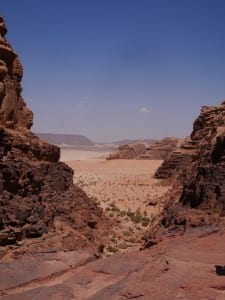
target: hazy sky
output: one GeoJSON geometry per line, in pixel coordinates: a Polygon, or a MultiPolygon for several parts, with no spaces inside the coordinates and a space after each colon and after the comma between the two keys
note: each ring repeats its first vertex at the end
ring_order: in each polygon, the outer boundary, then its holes
{"type": "Polygon", "coordinates": [[[166,136],[185,136],[190,133],[193,121],[199,113],[201,105],[218,105],[225,97],[225,0],[41,0],[37,1],[25,0],[1,0],[1,13],[4,17],[8,27],[8,39],[19,55],[24,67],[23,94],[28,105],[33,111],[35,115],[33,131],[83,134],[96,141],[110,141],[125,138],[160,138],[166,136]]]}

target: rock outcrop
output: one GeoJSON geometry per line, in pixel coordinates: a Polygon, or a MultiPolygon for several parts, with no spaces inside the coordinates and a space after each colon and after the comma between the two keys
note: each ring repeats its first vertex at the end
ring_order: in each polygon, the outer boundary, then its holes
{"type": "Polygon", "coordinates": [[[3,18],[0,16],[0,252],[4,250],[7,245],[21,246],[30,244],[27,239],[34,238],[39,238],[39,248],[71,248],[94,244],[101,240],[103,225],[107,229],[107,221],[104,217],[101,209],[92,203],[87,197],[84,192],[73,186],[73,171],[66,164],[59,162],[60,152],[58,147],[43,142],[30,131],[33,121],[33,114],[26,105],[21,94],[21,81],[23,73],[23,68],[16,53],[5,38],[7,30],[3,18]]]}
{"type": "Polygon", "coordinates": [[[186,140],[181,146],[179,156],[175,151],[171,156],[157,172],[156,174],[158,178],[167,178],[172,175],[174,183],[174,192],[163,216],[162,223],[165,227],[176,227],[180,225],[184,227],[190,226],[195,227],[209,225],[214,225],[223,224],[225,220],[225,127],[225,101],[220,106],[202,107],[201,112],[199,116],[194,123],[190,139],[186,140]],[[178,158],[174,168],[173,161],[176,156],[178,158]]]}
{"type": "Polygon", "coordinates": [[[152,145],[140,144],[130,144],[132,145],[127,144],[120,146],[119,147],[117,152],[110,154],[108,158],[106,159],[137,159],[158,160],[163,160],[167,159],[170,155],[178,146],[180,144],[180,140],[176,138],[170,137],[166,137],[152,145]]]}
{"type": "Polygon", "coordinates": [[[17,128],[23,128],[30,129],[33,123],[33,116],[32,112],[28,109],[21,95],[21,81],[23,74],[23,69],[19,59],[17,55],[8,42],[5,38],[7,31],[4,21],[2,17],[0,17],[0,125],[2,125],[6,128],[16,129],[17,128]]]}
{"type": "Polygon", "coordinates": [[[118,151],[109,155],[107,158],[108,160],[117,159],[134,159],[136,158],[143,153],[146,147],[144,144],[138,144],[130,145],[126,144],[118,147],[118,151]]]}
{"type": "Polygon", "coordinates": [[[195,229],[190,233],[183,236],[177,236],[169,238],[165,237],[161,243],[143,251],[137,251],[129,253],[117,254],[105,259],[97,259],[92,253],[77,251],[50,253],[38,253],[34,255],[26,255],[18,260],[10,259],[0,262],[0,300],[23,300],[27,299],[44,300],[54,299],[61,300],[67,299],[72,300],[125,300],[129,299],[152,300],[162,300],[181,299],[196,300],[215,299],[220,300],[224,299],[224,276],[219,275],[217,269],[223,269],[225,258],[225,232],[210,228],[202,230],[195,229]]]}
{"type": "Polygon", "coordinates": [[[192,156],[195,152],[196,148],[196,143],[192,141],[190,137],[188,137],[182,142],[181,140],[178,144],[177,148],[171,152],[169,156],[166,157],[162,164],[158,169],[155,174],[156,179],[171,179],[174,175],[178,174],[178,170],[181,170],[187,166],[192,156]]]}
{"type": "Polygon", "coordinates": [[[171,154],[178,146],[180,142],[181,141],[177,138],[171,137],[166,137],[161,140],[156,142],[155,144],[148,147],[144,150],[142,154],[137,157],[139,159],[164,160],[168,158],[171,154]]]}

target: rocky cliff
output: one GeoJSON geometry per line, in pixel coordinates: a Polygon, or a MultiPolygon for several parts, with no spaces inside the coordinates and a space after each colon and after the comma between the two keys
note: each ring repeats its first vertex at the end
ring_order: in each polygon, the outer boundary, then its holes
{"type": "Polygon", "coordinates": [[[178,175],[178,170],[182,170],[181,169],[186,167],[192,156],[195,152],[197,144],[193,141],[192,141],[190,137],[185,138],[182,143],[182,140],[178,143],[176,148],[171,151],[170,155],[167,156],[160,167],[158,169],[155,174],[156,179],[172,179],[177,173],[178,175]]]}
{"type": "Polygon", "coordinates": [[[21,94],[21,81],[23,74],[23,68],[16,53],[8,42],[5,37],[7,30],[3,18],[0,16],[0,250],[4,251],[6,245],[20,246],[29,244],[28,239],[39,238],[39,247],[46,248],[73,248],[77,246],[96,244],[101,240],[103,225],[107,228],[107,223],[100,208],[95,206],[80,189],[73,187],[73,171],[66,165],[59,162],[60,152],[58,147],[43,142],[30,131],[33,121],[33,114],[26,105],[21,94]]]}
{"type": "Polygon", "coordinates": [[[174,185],[173,193],[165,211],[162,223],[165,227],[177,226],[181,225],[184,227],[190,226],[194,227],[199,226],[224,224],[225,218],[225,127],[225,101],[219,106],[213,106],[211,107],[203,106],[200,114],[193,124],[193,130],[189,139],[186,139],[180,148],[182,150],[174,152],[171,156],[157,172],[156,175],[159,178],[166,178],[173,177],[174,185]]]}
{"type": "Polygon", "coordinates": [[[8,246],[19,247],[20,252],[37,252],[19,257],[8,252],[0,262],[0,299],[5,300],[15,300],[34,299],[38,300],[55,299],[86,299],[93,300],[118,299],[167,300],[179,298],[184,299],[224,299],[225,230],[218,226],[223,223],[225,208],[225,103],[218,107],[203,107],[200,115],[195,122],[190,139],[185,141],[177,155],[184,165],[176,162],[172,172],[175,181],[174,188],[178,192],[173,194],[164,212],[159,228],[167,228],[167,235],[161,235],[161,243],[148,239],[142,251],[116,254],[107,259],[98,259],[98,255],[88,251],[66,251],[79,247],[100,243],[108,226],[101,210],[92,203],[81,190],[72,186],[73,172],[69,167],[59,161],[59,149],[41,141],[28,130],[32,124],[32,114],[26,106],[21,97],[20,82],[22,76],[15,76],[15,60],[18,69],[18,57],[4,38],[6,30],[3,20],[1,18],[0,29],[0,57],[2,61],[1,82],[0,151],[0,252],[8,246]],[[193,229],[176,236],[175,229],[188,227],[193,229]],[[183,163],[183,151],[187,156],[188,162],[183,163]]]}
{"type": "Polygon", "coordinates": [[[145,149],[146,148],[144,144],[138,144],[130,145],[126,144],[118,147],[118,151],[114,152],[116,153],[111,153],[107,158],[108,160],[117,159],[133,159],[137,158],[137,156],[141,155],[145,149]]]}
{"type": "Polygon", "coordinates": [[[128,144],[122,145],[118,147],[118,151],[109,155],[110,156],[106,159],[140,159],[159,160],[163,160],[167,159],[170,155],[178,146],[180,142],[180,140],[176,138],[171,137],[168,137],[156,142],[152,145],[148,145],[140,143],[138,144],[128,144]]]}
{"type": "Polygon", "coordinates": [[[161,140],[156,142],[155,144],[148,147],[144,150],[142,154],[138,156],[138,159],[152,159],[152,160],[156,159],[163,160],[167,159],[170,155],[178,146],[180,142],[181,141],[177,138],[171,137],[166,137],[161,140]]]}

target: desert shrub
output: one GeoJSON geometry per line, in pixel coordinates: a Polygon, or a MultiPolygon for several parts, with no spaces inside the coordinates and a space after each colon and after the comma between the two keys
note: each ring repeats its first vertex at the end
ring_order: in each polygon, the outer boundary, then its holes
{"type": "Polygon", "coordinates": [[[148,217],[144,217],[143,216],[142,221],[144,221],[149,223],[150,222],[150,218],[148,217]]]}
{"type": "Polygon", "coordinates": [[[149,224],[149,222],[147,221],[142,221],[141,225],[144,227],[147,227],[149,224]]]}
{"type": "Polygon", "coordinates": [[[111,206],[111,211],[118,212],[119,214],[120,210],[117,206],[113,206],[112,208],[111,206]]]}
{"type": "Polygon", "coordinates": [[[96,198],[98,197],[93,196],[89,198],[96,204],[99,205],[102,203],[96,198]]]}
{"type": "Polygon", "coordinates": [[[126,249],[130,246],[124,242],[120,244],[119,243],[118,248],[122,249],[126,249]]]}
{"type": "Polygon", "coordinates": [[[108,249],[108,251],[112,253],[116,253],[118,250],[118,249],[110,245],[109,245],[107,249],[108,249]]]}
{"type": "Polygon", "coordinates": [[[141,222],[142,220],[142,216],[137,214],[134,214],[134,215],[131,219],[133,222],[137,224],[141,222]]]}
{"type": "Polygon", "coordinates": [[[128,217],[133,218],[134,216],[134,212],[128,211],[126,212],[128,213],[126,213],[128,217]]]}
{"type": "Polygon", "coordinates": [[[122,217],[126,215],[126,211],[121,211],[120,214],[121,218],[122,217]]]}

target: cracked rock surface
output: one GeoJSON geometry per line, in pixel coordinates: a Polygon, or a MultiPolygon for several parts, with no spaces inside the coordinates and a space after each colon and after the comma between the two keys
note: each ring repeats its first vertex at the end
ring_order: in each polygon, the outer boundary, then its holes
{"type": "Polygon", "coordinates": [[[194,229],[182,236],[165,237],[163,241],[147,250],[123,254],[117,254],[105,259],[97,259],[93,253],[85,251],[65,251],[45,253],[37,253],[33,255],[26,255],[18,259],[8,258],[0,263],[0,296],[2,300],[21,300],[28,299],[43,300],[52,299],[103,300],[107,299],[112,300],[138,299],[145,300],[196,299],[215,299],[222,300],[225,296],[224,276],[217,276],[215,265],[224,264],[225,260],[225,230],[219,230],[215,228],[194,229]]]}

